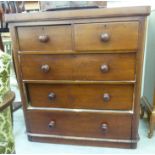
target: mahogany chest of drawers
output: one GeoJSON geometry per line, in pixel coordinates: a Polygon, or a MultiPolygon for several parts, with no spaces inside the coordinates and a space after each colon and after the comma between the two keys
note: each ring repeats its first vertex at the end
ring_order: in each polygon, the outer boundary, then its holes
{"type": "Polygon", "coordinates": [[[32,141],[75,144],[131,148],[136,148],[138,139],[139,102],[141,87],[141,81],[146,23],[146,18],[150,11],[150,7],[129,7],[125,8],[97,9],[75,10],[59,11],[36,13],[6,15],[5,18],[9,25],[13,43],[13,56],[22,99],[28,138],[32,141]]]}

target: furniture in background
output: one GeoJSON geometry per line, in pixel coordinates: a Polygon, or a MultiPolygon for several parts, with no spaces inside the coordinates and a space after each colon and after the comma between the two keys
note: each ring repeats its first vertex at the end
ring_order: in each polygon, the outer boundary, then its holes
{"type": "Polygon", "coordinates": [[[0,1],[0,32],[8,32],[8,27],[6,23],[4,21],[4,14],[15,13],[23,12],[24,10],[24,2],[22,1],[17,2],[19,1],[14,2],[16,1],[0,1]]]}
{"type": "Polygon", "coordinates": [[[138,126],[139,118],[142,68],[143,64],[143,57],[145,34],[146,18],[150,11],[150,7],[141,7],[109,8],[103,9],[91,9],[58,11],[23,14],[14,14],[6,15],[5,18],[9,25],[14,47],[13,52],[17,76],[20,87],[28,137],[32,141],[76,144],[85,145],[92,145],[113,147],[136,148],[139,137],[138,134],[138,126]]]}
{"type": "Polygon", "coordinates": [[[0,49],[3,50],[4,49],[2,41],[1,34],[0,35],[0,49]]]}
{"type": "MultiPolygon", "coordinates": [[[[14,101],[13,102],[13,107],[12,105],[13,111],[13,112],[19,109],[19,107],[20,109],[22,105],[21,103],[21,99],[18,85],[15,72],[14,67],[13,61],[11,60],[10,75],[10,86],[13,92],[14,91],[16,93],[16,97],[14,101]]],[[[12,55],[12,43],[10,35],[10,33],[2,33],[2,40],[4,48],[4,52],[10,55],[11,57],[12,55]]]]}
{"type": "Polygon", "coordinates": [[[101,7],[99,8],[107,7],[107,1],[39,1],[40,6],[40,10],[44,11],[55,10],[73,9],[86,8],[92,8],[90,7],[94,8],[94,7],[96,8],[101,7]]]}
{"type": "Polygon", "coordinates": [[[144,116],[145,111],[147,114],[149,126],[148,132],[148,136],[150,139],[153,135],[153,132],[155,128],[155,88],[154,91],[153,101],[151,104],[145,96],[144,95],[141,99],[141,118],[145,117],[144,116]]]}
{"type": "MultiPolygon", "coordinates": [[[[4,50],[2,42],[1,33],[0,34],[0,49],[3,50],[4,50]]],[[[0,20],[2,26],[2,14],[0,10],[0,20]]]]}
{"type": "Polygon", "coordinates": [[[13,153],[15,152],[14,141],[12,124],[12,120],[11,105],[15,97],[15,95],[10,89],[9,77],[10,73],[10,63],[11,57],[7,54],[3,53],[5,52],[0,51],[0,154],[4,154],[13,153]]]}
{"type": "Polygon", "coordinates": [[[148,19],[148,32],[146,36],[147,36],[147,42],[145,52],[144,71],[143,75],[144,75],[142,87],[141,107],[141,112],[142,110],[141,117],[143,118],[145,110],[148,115],[148,121],[149,127],[148,132],[148,136],[150,139],[153,135],[153,131],[155,127],[155,68],[154,70],[155,64],[155,43],[154,39],[155,33],[155,10],[152,10],[150,15],[148,19]]]}
{"type": "MultiPolygon", "coordinates": [[[[0,1],[0,33],[1,33],[0,40],[0,49],[11,56],[12,54],[12,49],[11,40],[7,23],[5,23],[4,18],[4,14],[15,13],[23,12],[25,9],[24,1],[0,1]]],[[[13,111],[14,111],[21,107],[21,104],[20,95],[17,95],[19,92],[18,86],[16,81],[16,77],[14,71],[14,69],[12,61],[11,62],[11,74],[10,72],[11,80],[11,89],[15,90],[16,91],[16,98],[13,103],[13,111]]]]}

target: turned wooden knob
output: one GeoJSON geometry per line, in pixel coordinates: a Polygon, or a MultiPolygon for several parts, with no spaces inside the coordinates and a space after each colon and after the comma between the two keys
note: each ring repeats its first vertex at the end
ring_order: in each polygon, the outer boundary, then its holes
{"type": "Polygon", "coordinates": [[[50,128],[50,129],[55,127],[56,123],[55,121],[50,121],[49,125],[48,123],[48,128],[50,128]]]}
{"type": "Polygon", "coordinates": [[[48,42],[49,38],[48,35],[40,35],[38,38],[40,42],[44,43],[48,42]]]}
{"type": "Polygon", "coordinates": [[[101,129],[105,134],[108,130],[108,124],[106,123],[102,123],[101,125],[101,129]]]}
{"type": "Polygon", "coordinates": [[[101,33],[100,37],[101,41],[106,42],[108,42],[110,39],[110,35],[107,33],[101,33]]]}
{"type": "Polygon", "coordinates": [[[102,64],[100,68],[103,73],[105,73],[109,71],[109,66],[106,64],[102,64]]]}
{"type": "Polygon", "coordinates": [[[50,69],[49,65],[45,64],[41,66],[41,70],[45,73],[47,73],[50,69]]]}
{"type": "Polygon", "coordinates": [[[110,95],[108,93],[104,93],[103,96],[103,100],[106,102],[110,101],[110,95]]]}
{"type": "Polygon", "coordinates": [[[56,94],[52,92],[48,94],[48,99],[50,100],[54,100],[56,98],[56,94]]]}

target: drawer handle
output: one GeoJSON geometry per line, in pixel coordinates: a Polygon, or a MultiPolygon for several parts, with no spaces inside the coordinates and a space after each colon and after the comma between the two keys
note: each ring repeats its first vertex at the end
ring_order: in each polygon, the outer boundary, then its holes
{"type": "Polygon", "coordinates": [[[48,128],[52,129],[53,128],[55,127],[56,123],[55,121],[50,121],[49,125],[48,123],[48,128]]]}
{"type": "Polygon", "coordinates": [[[108,42],[110,39],[110,35],[107,33],[101,33],[100,37],[101,41],[106,42],[108,42]]]}
{"type": "Polygon", "coordinates": [[[40,42],[44,43],[48,42],[49,38],[48,35],[40,35],[38,38],[40,42]]]}
{"type": "Polygon", "coordinates": [[[110,95],[108,93],[104,93],[103,96],[103,100],[106,102],[110,101],[110,95]]]}
{"type": "Polygon", "coordinates": [[[101,125],[101,129],[105,134],[108,130],[108,124],[106,123],[102,123],[101,125]]]}
{"type": "Polygon", "coordinates": [[[48,94],[48,99],[50,100],[54,100],[56,98],[56,94],[52,92],[48,94]]]}
{"type": "Polygon", "coordinates": [[[102,64],[100,68],[103,73],[105,73],[109,71],[109,66],[106,64],[102,64]]]}
{"type": "Polygon", "coordinates": [[[47,73],[50,69],[49,65],[45,64],[41,66],[41,70],[45,73],[47,73]]]}

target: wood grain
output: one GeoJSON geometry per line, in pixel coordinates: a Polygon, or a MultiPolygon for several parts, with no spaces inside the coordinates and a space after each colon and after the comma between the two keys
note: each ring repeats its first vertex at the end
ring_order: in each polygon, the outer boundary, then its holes
{"type": "MultiPolygon", "coordinates": [[[[144,47],[144,43],[146,27],[146,17],[150,12],[150,7],[145,6],[143,7],[134,7],[98,9],[60,11],[24,14],[6,15],[6,20],[9,24],[11,34],[13,42],[13,53],[17,77],[21,93],[27,131],[29,140],[33,141],[66,143],[116,147],[132,148],[136,148],[138,137],[139,103],[141,88],[141,83],[144,47]],[[51,91],[51,87],[56,93],[56,100],[52,106],[48,102],[47,97],[51,91]],[[105,96],[109,104],[103,105],[99,94],[105,93],[102,91],[106,91],[105,96]],[[55,130],[49,131],[48,124],[54,124],[56,120],[56,126],[55,130]],[[69,136],[73,136],[74,138],[62,139],[60,135],[69,136]],[[102,123],[102,131],[108,127],[108,132],[103,134],[100,129],[102,123]],[[86,139],[75,140],[85,136],[91,140],[86,139]],[[103,141],[98,141],[93,137],[100,137],[103,141]],[[55,135],[60,138],[52,138],[51,135],[55,135]],[[102,33],[102,43],[99,39],[102,33]],[[30,101],[33,106],[27,106],[30,101]],[[111,100],[106,97],[110,94],[111,100]]],[[[55,96],[52,94],[49,96],[55,96]]]]}
{"type": "Polygon", "coordinates": [[[136,54],[133,53],[129,54],[89,54],[81,55],[83,54],[73,55],[21,55],[20,58],[21,65],[22,71],[22,75],[24,80],[34,80],[32,79],[41,80],[94,80],[98,80],[102,81],[113,80],[134,80],[135,78],[135,55],[136,54]],[[102,64],[107,64],[109,67],[109,71],[105,73],[102,72],[100,68],[102,64]],[[49,71],[45,73],[41,70],[41,66],[46,64],[50,67],[49,71]]]}
{"type": "MultiPolygon", "coordinates": [[[[124,148],[133,149],[132,147],[132,143],[131,142],[127,143],[123,142],[125,143],[122,142],[122,143],[116,141],[116,142],[99,141],[93,141],[83,140],[65,139],[61,139],[55,138],[45,137],[44,135],[38,136],[32,136],[28,135],[28,139],[33,142],[42,142],[42,143],[44,142],[49,143],[62,144],[73,145],[88,146],[106,147],[120,148],[124,148]]],[[[106,140],[108,140],[107,138],[106,140]]]]}
{"type": "Polygon", "coordinates": [[[130,139],[131,133],[131,119],[130,115],[112,114],[101,114],[97,113],[93,115],[90,113],[63,112],[59,112],[51,111],[53,112],[37,111],[28,111],[28,121],[30,124],[30,128],[29,132],[33,133],[52,134],[59,135],[61,132],[61,135],[71,136],[84,137],[105,138],[116,138],[126,139],[130,139]],[[101,129],[101,125],[102,123],[106,123],[108,124],[108,128],[106,132],[105,132],[101,129]],[[52,120],[55,121],[55,127],[51,128],[48,127],[48,125],[52,120]]]}
{"type": "Polygon", "coordinates": [[[72,19],[85,19],[90,18],[88,19],[95,18],[103,18],[107,17],[108,18],[115,17],[119,17],[142,16],[146,16],[150,14],[150,10],[151,10],[150,6],[133,6],[131,7],[125,7],[107,8],[92,9],[78,10],[71,10],[59,11],[45,12],[36,13],[20,14],[8,14],[10,15],[5,14],[5,21],[9,23],[13,23],[14,22],[18,23],[19,22],[42,21],[57,20],[57,21],[61,20],[72,19]]]}
{"type": "Polygon", "coordinates": [[[105,51],[116,50],[136,50],[138,47],[138,31],[139,23],[137,22],[112,22],[110,23],[103,23],[83,24],[75,24],[74,28],[75,38],[75,49],[79,51],[96,51],[101,50],[105,51]],[[104,33],[109,35],[109,40],[107,41],[102,41],[101,39],[101,35],[104,33]]]}
{"type": "Polygon", "coordinates": [[[105,110],[109,109],[114,110],[130,110],[132,109],[133,101],[133,93],[134,85],[109,85],[99,84],[95,85],[85,84],[86,85],[80,84],[75,85],[71,84],[27,84],[27,86],[29,97],[29,101],[31,105],[31,106],[38,107],[55,107],[59,108],[84,109],[100,109],[105,110]],[[103,95],[107,92],[110,96],[110,100],[106,102],[105,100],[104,102],[103,95]],[[50,93],[54,93],[55,94],[55,98],[51,99],[47,98],[50,93]]]}
{"type": "Polygon", "coordinates": [[[71,50],[72,48],[71,33],[71,29],[70,25],[58,25],[56,26],[40,26],[22,27],[18,27],[17,31],[18,33],[19,42],[19,46],[21,51],[44,51],[42,50],[46,51],[59,50],[61,46],[61,50],[71,50]],[[41,42],[39,39],[40,36],[44,36],[45,35],[49,37],[47,38],[49,38],[47,42],[41,42]]]}

